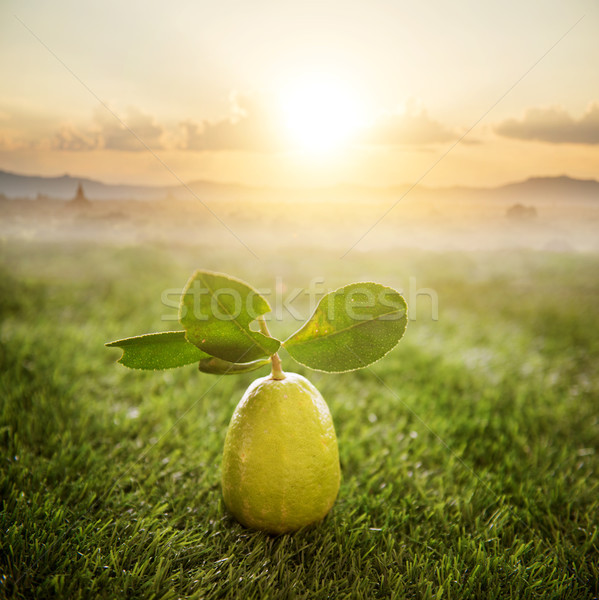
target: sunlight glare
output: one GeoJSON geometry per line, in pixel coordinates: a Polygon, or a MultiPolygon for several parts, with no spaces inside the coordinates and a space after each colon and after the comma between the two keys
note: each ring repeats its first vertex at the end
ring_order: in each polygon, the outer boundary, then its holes
{"type": "Polygon", "coordinates": [[[287,87],[282,96],[282,104],[285,128],[294,146],[305,152],[319,154],[337,150],[348,144],[359,128],[361,114],[360,107],[356,94],[342,85],[329,79],[305,79],[287,87]]]}

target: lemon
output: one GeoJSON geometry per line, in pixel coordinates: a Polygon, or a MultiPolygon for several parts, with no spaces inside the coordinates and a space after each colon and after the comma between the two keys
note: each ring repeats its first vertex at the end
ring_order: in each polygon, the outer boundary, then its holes
{"type": "Polygon", "coordinates": [[[250,385],[233,414],[226,437],[222,464],[222,487],[225,504],[234,517],[246,527],[276,534],[290,532],[323,519],[334,503],[340,486],[340,469],[336,436],[330,412],[320,393],[306,378],[294,373],[285,373],[283,379],[274,379],[271,375],[258,379],[250,385]]]}

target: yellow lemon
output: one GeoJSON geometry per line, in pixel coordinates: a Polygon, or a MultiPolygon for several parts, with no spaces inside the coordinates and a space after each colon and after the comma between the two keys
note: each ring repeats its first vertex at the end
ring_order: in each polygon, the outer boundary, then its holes
{"type": "Polygon", "coordinates": [[[236,519],[247,527],[277,534],[293,531],[323,519],[335,502],[340,483],[340,470],[336,436],[330,412],[320,393],[306,378],[294,373],[285,373],[284,379],[275,379],[269,376],[258,379],[250,385],[234,412],[226,437],[223,457],[222,476],[223,495],[226,506],[236,519]]]}

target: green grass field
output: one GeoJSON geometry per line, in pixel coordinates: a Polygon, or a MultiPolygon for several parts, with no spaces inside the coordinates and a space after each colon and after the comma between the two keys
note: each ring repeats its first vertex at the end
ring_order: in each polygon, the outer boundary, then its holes
{"type": "MultiPolygon", "coordinates": [[[[11,598],[302,598],[595,598],[599,593],[599,256],[521,251],[473,254],[406,251],[321,257],[317,251],[279,251],[257,262],[242,249],[223,251],[198,247],[128,247],[4,242],[0,258],[1,470],[0,596],[11,598]],[[434,320],[429,296],[412,297],[411,321],[403,341],[385,359],[362,371],[339,375],[312,374],[283,355],[283,367],[308,376],[327,399],[337,427],[343,483],[336,505],[323,523],[292,535],[274,537],[245,530],[225,513],[219,486],[221,453],[228,422],[238,400],[256,374],[222,378],[200,374],[193,366],[165,372],[134,372],[114,363],[120,352],[102,346],[107,341],[144,332],[177,328],[175,322],[162,320],[176,311],[161,304],[162,290],[181,288],[195,267],[227,272],[260,287],[272,286],[279,275],[290,290],[322,275],[328,288],[366,278],[403,288],[410,302],[410,282],[437,292],[439,320],[434,320]]],[[[291,320],[270,326],[273,333],[289,331],[299,325],[291,320]]]]}

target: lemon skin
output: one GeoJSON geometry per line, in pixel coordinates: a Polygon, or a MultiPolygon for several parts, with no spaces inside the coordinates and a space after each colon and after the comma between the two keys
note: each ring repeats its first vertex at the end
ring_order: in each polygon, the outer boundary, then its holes
{"type": "Polygon", "coordinates": [[[340,486],[340,469],[336,436],[330,412],[320,393],[306,378],[294,373],[285,373],[285,379],[274,379],[270,376],[258,379],[250,385],[233,414],[226,437],[222,464],[222,487],[225,504],[236,519],[248,528],[279,534],[294,531],[323,519],[334,504],[340,486]]]}

